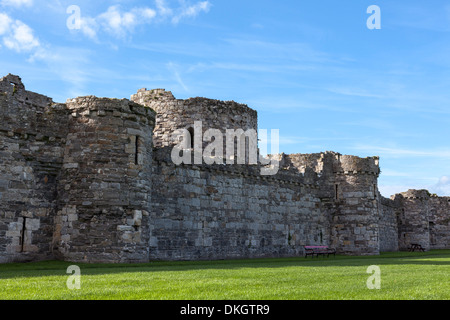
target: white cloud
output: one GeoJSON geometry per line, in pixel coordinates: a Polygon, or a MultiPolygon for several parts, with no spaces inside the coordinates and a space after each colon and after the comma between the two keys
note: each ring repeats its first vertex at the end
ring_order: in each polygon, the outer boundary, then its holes
{"type": "Polygon", "coordinates": [[[156,6],[158,10],[159,15],[163,17],[166,16],[172,16],[173,14],[173,10],[167,6],[164,0],[155,0],[156,6]]]}
{"type": "Polygon", "coordinates": [[[80,24],[80,29],[84,35],[94,40],[97,40],[97,34],[99,27],[95,19],[88,17],[81,17],[80,24]]]}
{"type": "Polygon", "coordinates": [[[3,38],[3,44],[9,49],[17,51],[17,52],[30,51],[40,46],[39,40],[35,37],[32,29],[27,25],[19,20],[14,20],[4,13],[0,13],[0,34],[3,38]]]}
{"type": "Polygon", "coordinates": [[[156,9],[145,7],[135,7],[128,10],[123,10],[120,5],[115,5],[111,6],[104,12],[95,17],[91,17],[82,15],[80,29],[84,35],[96,41],[100,32],[105,32],[117,38],[123,38],[128,36],[134,32],[137,26],[159,22],[170,21],[174,24],[178,24],[183,18],[193,18],[197,16],[202,12],[208,12],[211,6],[210,1],[201,1],[191,5],[184,4],[181,8],[171,9],[164,0],[155,0],[156,9]]]}
{"type": "Polygon", "coordinates": [[[3,13],[0,13],[0,36],[10,31],[10,27],[13,21],[12,20],[9,16],[3,13]]]}
{"type": "Polygon", "coordinates": [[[430,192],[438,194],[440,196],[450,196],[450,175],[443,175],[439,180],[434,186],[430,187],[430,192]]]}
{"type": "Polygon", "coordinates": [[[140,15],[142,18],[151,20],[152,19],[156,16],[156,14],[155,10],[148,8],[144,8],[139,10],[140,15]]]}
{"type": "Polygon", "coordinates": [[[18,52],[29,51],[39,46],[40,45],[38,39],[34,36],[33,31],[29,26],[25,24],[20,21],[16,20],[12,27],[12,33],[8,36],[4,38],[4,42],[5,46],[18,52]]]}
{"type": "Polygon", "coordinates": [[[101,14],[98,18],[101,22],[100,22],[108,32],[112,33],[118,36],[123,36],[125,32],[125,29],[131,29],[135,24],[136,17],[130,12],[121,13],[118,6],[111,6],[105,13],[101,14]]]}
{"type": "Polygon", "coordinates": [[[20,7],[25,6],[29,7],[33,4],[33,0],[1,0],[1,5],[5,6],[20,7]]]}
{"type": "Polygon", "coordinates": [[[180,20],[186,17],[189,18],[195,17],[203,11],[204,12],[208,12],[211,6],[211,4],[207,1],[202,1],[190,6],[188,6],[181,8],[177,14],[172,18],[172,22],[176,24],[180,22],[180,20]]]}
{"type": "Polygon", "coordinates": [[[106,12],[103,13],[94,18],[82,16],[81,19],[81,24],[80,28],[84,35],[85,35],[92,39],[96,40],[98,32],[102,30],[118,38],[122,38],[133,32],[135,28],[139,25],[151,23],[153,19],[156,15],[156,11],[150,8],[134,8],[129,11],[122,11],[119,5],[109,6],[106,12]]]}

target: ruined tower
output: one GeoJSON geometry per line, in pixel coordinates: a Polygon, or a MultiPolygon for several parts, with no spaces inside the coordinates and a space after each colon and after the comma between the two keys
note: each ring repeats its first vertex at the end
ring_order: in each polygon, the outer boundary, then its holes
{"type": "Polygon", "coordinates": [[[58,210],[55,220],[54,244],[59,255],[71,261],[110,262],[141,262],[148,261],[148,253],[149,215],[151,198],[152,138],[155,116],[153,110],[126,100],[99,98],[89,96],[67,100],[67,106],[69,121],[62,168],[58,184],[58,210]]]}
{"type": "Polygon", "coordinates": [[[430,250],[430,227],[429,223],[431,214],[430,202],[431,194],[426,190],[409,190],[396,196],[397,200],[401,201],[401,209],[398,215],[398,223],[399,227],[398,234],[398,241],[400,250],[406,250],[411,243],[417,243],[427,250],[430,250]]]}
{"type": "Polygon", "coordinates": [[[378,191],[377,182],[380,171],[378,157],[361,158],[354,156],[336,155],[333,165],[333,170],[335,174],[334,191],[334,197],[337,205],[335,213],[332,216],[332,244],[340,253],[349,254],[366,254],[370,255],[379,253],[379,224],[378,191]]]}
{"type": "Polygon", "coordinates": [[[161,147],[173,146],[174,143],[172,135],[177,129],[188,129],[192,135],[195,133],[194,122],[198,121],[202,121],[202,135],[208,128],[217,129],[224,133],[226,129],[240,129],[244,130],[252,129],[257,130],[257,112],[245,105],[237,103],[233,101],[222,101],[198,97],[184,100],[175,98],[170,91],[166,91],[163,89],[156,89],[152,90],[140,89],[137,93],[131,96],[131,100],[135,102],[151,108],[157,112],[154,134],[154,147],[161,147]]]}

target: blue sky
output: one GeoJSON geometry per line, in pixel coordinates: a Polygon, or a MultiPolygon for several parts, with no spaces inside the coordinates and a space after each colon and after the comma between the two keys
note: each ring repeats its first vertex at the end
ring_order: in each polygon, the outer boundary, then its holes
{"type": "Polygon", "coordinates": [[[379,181],[380,192],[386,196],[412,188],[429,190],[442,196],[450,196],[450,3],[446,1],[323,0],[319,1],[227,0],[71,1],[57,0],[0,0],[0,76],[11,73],[20,75],[28,90],[48,95],[59,103],[76,96],[93,95],[103,97],[128,98],[140,88],[163,88],[172,91],[176,98],[202,97],[246,103],[258,112],[260,129],[280,129],[280,151],[287,153],[309,153],[332,151],[364,157],[380,155],[381,175],[379,181]],[[366,23],[371,15],[366,9],[371,5],[377,5],[381,11],[381,29],[370,30],[366,23]],[[80,8],[80,28],[69,28],[73,11],[67,11],[72,4],[80,8]]]}

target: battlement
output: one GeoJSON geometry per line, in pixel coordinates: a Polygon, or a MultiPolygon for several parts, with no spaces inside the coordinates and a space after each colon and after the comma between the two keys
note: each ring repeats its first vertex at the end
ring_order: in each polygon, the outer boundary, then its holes
{"type": "Polygon", "coordinates": [[[163,102],[166,101],[176,100],[171,91],[167,91],[164,89],[157,89],[147,90],[146,88],[142,88],[137,91],[137,93],[132,95],[130,99],[133,101],[142,105],[150,106],[150,105],[163,102]]]}
{"type": "Polygon", "coordinates": [[[44,108],[49,106],[49,105],[53,104],[53,100],[50,98],[40,94],[25,90],[25,87],[20,77],[16,75],[8,74],[8,75],[0,79],[0,98],[5,97],[27,105],[44,108]]]}
{"type": "Polygon", "coordinates": [[[77,117],[78,115],[96,117],[110,116],[117,117],[122,117],[127,120],[130,120],[146,122],[147,117],[154,120],[156,115],[155,111],[150,108],[125,99],[100,98],[93,96],[85,96],[83,97],[79,97],[72,99],[68,99],[66,103],[68,110],[72,112],[72,117],[77,117]]]}
{"type": "MultiPolygon", "coordinates": [[[[247,104],[238,103],[234,101],[224,101],[213,99],[201,97],[195,97],[184,100],[184,104],[188,109],[193,111],[208,112],[219,114],[223,113],[227,113],[235,115],[242,114],[248,114],[253,117],[257,117],[257,112],[246,105],[247,104]]],[[[234,118],[231,118],[232,123],[234,118]]]]}
{"type": "Polygon", "coordinates": [[[398,194],[395,196],[399,196],[404,199],[424,200],[427,200],[431,198],[432,196],[428,190],[421,189],[421,190],[410,189],[410,190],[398,194]]]}
{"type": "MultiPolygon", "coordinates": [[[[321,153],[305,154],[281,154],[276,157],[279,162],[280,168],[284,170],[293,171],[304,174],[306,172],[311,171],[317,174],[321,175],[327,172],[331,172],[330,169],[329,163],[330,156],[334,153],[326,152],[321,153]]],[[[275,157],[272,154],[271,157],[275,157]]]]}
{"type": "Polygon", "coordinates": [[[331,151],[325,151],[327,152],[308,154],[283,154],[279,156],[280,167],[284,169],[294,169],[299,172],[304,172],[309,169],[311,169],[317,173],[322,173],[331,167],[333,169],[329,172],[339,175],[351,175],[366,174],[378,176],[380,172],[379,163],[379,157],[373,157],[361,158],[357,156],[345,155],[331,151]]]}
{"type": "Polygon", "coordinates": [[[130,99],[135,102],[147,106],[160,105],[160,110],[162,113],[165,107],[169,107],[164,102],[172,101],[176,102],[175,105],[183,108],[185,112],[189,112],[196,113],[200,112],[204,113],[213,112],[219,113],[226,112],[237,113],[235,112],[249,113],[256,117],[256,111],[243,104],[232,101],[224,101],[202,97],[194,97],[186,99],[176,99],[171,92],[161,88],[149,90],[145,88],[137,90],[137,93],[132,95],[130,99]]]}
{"type": "Polygon", "coordinates": [[[379,176],[380,172],[379,163],[379,156],[362,158],[357,156],[347,155],[342,155],[336,153],[334,161],[334,173],[344,175],[367,174],[377,176],[379,176]]]}
{"type": "Polygon", "coordinates": [[[8,75],[1,78],[0,81],[0,88],[1,92],[14,93],[18,91],[24,91],[25,87],[20,77],[16,75],[8,74],[8,75]]]}

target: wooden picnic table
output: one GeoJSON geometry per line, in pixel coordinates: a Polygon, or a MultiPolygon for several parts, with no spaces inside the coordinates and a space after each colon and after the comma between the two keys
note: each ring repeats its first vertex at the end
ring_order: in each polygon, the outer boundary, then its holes
{"type": "Polygon", "coordinates": [[[420,251],[424,252],[425,251],[423,247],[419,244],[415,243],[412,243],[409,248],[409,251],[412,252],[418,250],[416,251],[420,251]]]}

